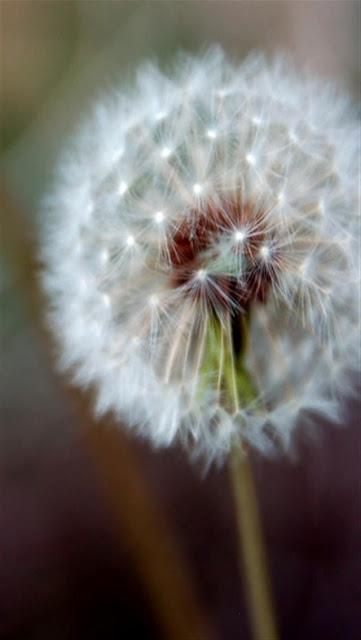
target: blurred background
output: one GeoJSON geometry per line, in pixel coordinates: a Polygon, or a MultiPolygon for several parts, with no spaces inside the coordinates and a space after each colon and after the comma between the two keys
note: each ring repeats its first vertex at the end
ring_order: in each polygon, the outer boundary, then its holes
{"type": "MultiPolygon", "coordinates": [[[[344,85],[356,102],[360,100],[360,2],[347,1],[194,1],[2,0],[0,4],[1,124],[1,186],[0,325],[1,329],[0,528],[0,640],[67,640],[129,637],[214,640],[251,639],[244,587],[240,576],[236,528],[227,470],[213,470],[204,478],[180,450],[155,451],[108,424],[95,424],[90,416],[90,399],[81,397],[54,374],[52,345],[43,325],[43,302],[37,287],[37,237],[39,225],[39,201],[50,185],[53,164],[63,142],[95,95],[129,77],[142,59],[152,57],[166,64],[179,48],[195,51],[217,41],[237,60],[256,48],[288,51],[303,65],[344,85]]],[[[266,461],[254,456],[253,465],[263,521],[281,639],[350,640],[358,638],[361,622],[359,595],[360,572],[361,506],[359,404],[353,399],[345,409],[343,430],[322,423],[318,442],[299,442],[297,460],[266,461]]]]}

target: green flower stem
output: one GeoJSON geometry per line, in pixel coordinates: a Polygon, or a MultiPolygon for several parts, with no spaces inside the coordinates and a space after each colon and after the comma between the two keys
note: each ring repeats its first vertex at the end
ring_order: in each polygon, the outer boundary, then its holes
{"type": "Polygon", "coordinates": [[[232,328],[230,317],[222,324],[217,317],[209,317],[208,322],[202,367],[201,371],[199,392],[203,393],[209,385],[215,382],[220,396],[220,403],[232,413],[236,413],[240,409],[254,402],[257,397],[256,389],[244,364],[244,355],[248,339],[248,317],[239,316],[239,330],[242,337],[242,348],[240,353],[235,353],[233,346],[232,328]]]}
{"type": "Polygon", "coordinates": [[[238,525],[240,550],[244,580],[254,640],[277,640],[278,636],[272,596],[271,584],[268,572],[266,555],[254,481],[249,457],[238,448],[234,447],[231,453],[229,469],[238,525]]]}
{"type": "MultiPolygon", "coordinates": [[[[255,640],[277,640],[278,636],[277,632],[264,544],[255,488],[249,456],[236,444],[231,452],[229,470],[236,511],[239,534],[240,548],[248,603],[253,633],[255,640]]],[[[208,323],[202,370],[203,385],[208,386],[212,375],[217,372],[217,386],[220,396],[220,402],[232,413],[255,403],[257,392],[244,363],[248,340],[249,314],[237,318],[238,325],[232,327],[230,318],[224,325],[216,318],[209,318],[208,323]],[[232,331],[239,331],[238,342],[241,346],[237,354],[234,345],[235,341],[232,331]]]]}

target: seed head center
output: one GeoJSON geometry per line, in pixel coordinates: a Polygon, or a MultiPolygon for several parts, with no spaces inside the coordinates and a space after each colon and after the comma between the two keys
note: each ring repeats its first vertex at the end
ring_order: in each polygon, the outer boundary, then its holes
{"type": "Polygon", "coordinates": [[[265,301],[270,282],[270,270],[264,267],[269,263],[271,253],[266,231],[265,215],[253,209],[251,205],[240,204],[237,200],[222,203],[218,208],[209,203],[199,211],[193,210],[182,220],[168,242],[167,255],[171,263],[171,283],[173,287],[182,289],[186,295],[201,299],[213,310],[226,309],[230,311],[247,309],[254,300],[265,301]]]}

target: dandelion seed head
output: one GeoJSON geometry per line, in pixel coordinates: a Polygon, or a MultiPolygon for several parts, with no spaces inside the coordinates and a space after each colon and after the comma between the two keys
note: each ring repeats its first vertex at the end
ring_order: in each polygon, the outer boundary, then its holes
{"type": "Polygon", "coordinates": [[[94,387],[97,414],[109,412],[162,447],[178,441],[195,454],[204,454],[209,461],[224,459],[233,445],[247,443],[265,454],[293,447],[296,426],[322,415],[337,420],[340,398],[351,389],[349,374],[359,366],[358,338],[359,326],[359,148],[356,117],[352,105],[332,87],[295,71],[285,59],[267,60],[259,54],[251,55],[240,66],[232,66],[219,49],[213,49],[203,57],[182,57],[169,76],[149,64],[138,72],[134,86],[112,102],[99,103],[59,163],[59,174],[47,206],[50,219],[42,240],[43,283],[50,300],[50,322],[59,346],[60,367],[72,371],[75,384],[94,387]]]}

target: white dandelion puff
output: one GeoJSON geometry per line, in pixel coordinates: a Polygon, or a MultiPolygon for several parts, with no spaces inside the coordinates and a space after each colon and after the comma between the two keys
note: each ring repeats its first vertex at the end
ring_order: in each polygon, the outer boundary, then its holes
{"type": "Polygon", "coordinates": [[[139,72],[135,88],[117,94],[112,102],[100,102],[60,164],[59,177],[46,206],[51,213],[43,239],[43,282],[51,302],[50,321],[58,342],[61,368],[72,370],[76,384],[95,388],[97,413],[109,412],[147,436],[158,447],[180,441],[195,453],[204,453],[209,461],[226,457],[232,445],[246,443],[267,454],[280,446],[291,448],[296,424],[321,414],[337,419],[339,400],[349,387],[348,374],[359,366],[357,339],[359,326],[358,249],[360,235],[358,200],[359,170],[358,125],[351,105],[332,88],[295,71],[282,59],[268,63],[261,55],[252,55],[235,68],[217,48],[204,57],[180,57],[170,78],[149,64],[139,72]]]}

